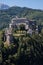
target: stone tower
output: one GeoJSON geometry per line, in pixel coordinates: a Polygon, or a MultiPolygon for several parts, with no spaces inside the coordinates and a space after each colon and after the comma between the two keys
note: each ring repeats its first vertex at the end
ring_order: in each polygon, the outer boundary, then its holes
{"type": "Polygon", "coordinates": [[[12,42],[10,42],[12,35],[12,29],[10,28],[6,28],[5,30],[6,42],[8,45],[12,42]]]}

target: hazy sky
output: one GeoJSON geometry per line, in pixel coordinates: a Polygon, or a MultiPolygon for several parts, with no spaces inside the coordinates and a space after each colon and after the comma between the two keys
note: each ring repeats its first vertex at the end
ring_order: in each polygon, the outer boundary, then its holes
{"type": "Polygon", "coordinates": [[[16,6],[27,7],[35,9],[43,9],[43,0],[0,0],[0,3],[4,3],[10,6],[16,6]]]}

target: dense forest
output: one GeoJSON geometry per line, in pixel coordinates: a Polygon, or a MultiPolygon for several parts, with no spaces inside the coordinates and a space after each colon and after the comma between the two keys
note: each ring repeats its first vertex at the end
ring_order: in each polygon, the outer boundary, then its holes
{"type": "Polygon", "coordinates": [[[25,36],[15,37],[13,38],[14,42],[9,45],[11,46],[7,46],[7,45],[8,44],[4,45],[3,33],[0,40],[0,65],[43,65],[43,34],[37,35],[39,34],[35,35],[30,36],[28,33],[28,35],[26,34],[25,36]]]}
{"type": "Polygon", "coordinates": [[[2,29],[6,27],[6,25],[7,27],[10,22],[12,20],[10,19],[16,16],[21,17],[25,17],[29,19],[30,20],[36,20],[37,22],[37,24],[42,24],[43,26],[43,11],[42,10],[30,9],[32,8],[21,7],[13,6],[15,7],[11,7],[8,9],[4,10],[0,10],[0,29],[2,29]]]}

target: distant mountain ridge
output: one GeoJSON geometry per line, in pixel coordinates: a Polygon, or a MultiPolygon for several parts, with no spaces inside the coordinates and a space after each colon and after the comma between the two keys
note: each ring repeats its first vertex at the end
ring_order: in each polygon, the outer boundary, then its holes
{"type": "Polygon", "coordinates": [[[5,4],[0,3],[0,10],[7,9],[9,8],[9,6],[5,4]]]}
{"type": "Polygon", "coordinates": [[[2,10],[4,9],[0,10],[0,29],[5,28],[7,25],[8,27],[9,22],[10,24],[11,19],[15,17],[16,16],[21,17],[25,17],[29,19],[30,20],[36,20],[37,22],[37,24],[42,24],[43,26],[43,10],[31,9],[32,8],[22,7],[14,6],[7,9],[6,9],[2,10]]]}

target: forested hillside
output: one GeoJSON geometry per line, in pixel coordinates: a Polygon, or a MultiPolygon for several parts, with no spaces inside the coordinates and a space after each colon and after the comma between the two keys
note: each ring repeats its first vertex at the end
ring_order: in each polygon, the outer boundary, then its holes
{"type": "Polygon", "coordinates": [[[16,16],[20,17],[24,17],[34,20],[36,20],[38,25],[39,24],[41,23],[43,26],[43,11],[41,10],[37,10],[29,8],[24,7],[20,7],[14,6],[16,7],[11,7],[8,9],[4,10],[0,10],[0,29],[5,28],[7,25],[8,27],[8,24],[11,20],[11,18],[16,16]]]}
{"type": "Polygon", "coordinates": [[[5,46],[4,42],[5,44],[4,40],[3,42],[3,34],[1,38],[2,40],[0,40],[0,65],[43,65],[43,34],[40,35],[42,36],[36,35],[30,36],[26,34],[25,36],[15,37],[14,38],[14,42],[9,44],[11,45],[9,46],[7,46],[7,42],[5,46]]]}

